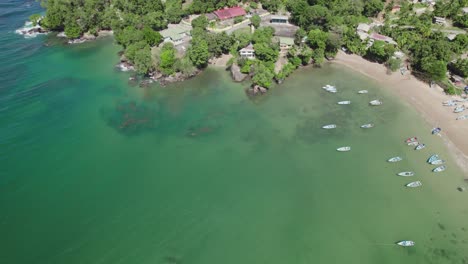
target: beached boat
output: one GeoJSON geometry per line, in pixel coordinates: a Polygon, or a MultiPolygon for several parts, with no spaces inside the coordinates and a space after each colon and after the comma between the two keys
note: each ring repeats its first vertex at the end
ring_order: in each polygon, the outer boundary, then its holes
{"type": "Polygon", "coordinates": [[[420,150],[426,147],[426,145],[421,143],[422,144],[417,145],[415,148],[415,150],[420,150]]]}
{"type": "Polygon", "coordinates": [[[462,105],[463,106],[458,106],[454,109],[454,113],[459,113],[464,111],[465,109],[466,108],[462,105]]]}
{"type": "Polygon", "coordinates": [[[433,161],[438,160],[440,159],[438,154],[434,154],[430,156],[427,161],[428,163],[432,163],[433,161]]]}
{"type": "Polygon", "coordinates": [[[464,115],[457,117],[456,120],[464,120],[468,119],[468,115],[464,115]]]}
{"type": "Polygon", "coordinates": [[[415,245],[415,242],[411,241],[400,241],[396,243],[398,245],[404,247],[411,247],[415,245]]]}
{"type": "Polygon", "coordinates": [[[393,157],[389,159],[388,158],[388,162],[392,162],[392,163],[401,161],[403,159],[401,157],[397,156],[395,157],[393,157]]]}
{"type": "Polygon", "coordinates": [[[419,142],[417,141],[413,141],[415,142],[410,142],[406,144],[409,146],[415,146],[419,145],[419,142]]]}
{"type": "Polygon", "coordinates": [[[382,101],[378,100],[372,100],[374,101],[370,101],[369,104],[373,106],[376,106],[381,105],[384,103],[382,101]]]}
{"type": "Polygon", "coordinates": [[[364,124],[359,127],[363,128],[370,128],[374,127],[374,124],[370,123],[366,124],[364,124]]]}
{"type": "Polygon", "coordinates": [[[447,101],[442,103],[444,104],[442,105],[447,106],[456,106],[457,104],[455,101],[451,100],[447,101]]]}
{"type": "Polygon", "coordinates": [[[351,101],[341,101],[336,104],[343,105],[347,105],[351,104],[351,101]]]}
{"type": "Polygon", "coordinates": [[[368,90],[362,90],[358,91],[358,94],[367,94],[368,92],[368,90]]]}
{"type": "Polygon", "coordinates": [[[438,160],[435,160],[429,163],[432,165],[441,165],[445,163],[445,161],[440,159],[436,159],[438,160]]]}
{"type": "Polygon", "coordinates": [[[350,151],[351,149],[351,147],[347,146],[343,147],[337,148],[337,151],[344,152],[350,151]]]}
{"type": "Polygon", "coordinates": [[[409,177],[409,176],[413,176],[416,174],[413,172],[407,171],[405,172],[401,172],[396,175],[400,176],[409,177]]]}
{"type": "Polygon", "coordinates": [[[405,186],[409,187],[414,188],[422,186],[422,185],[421,181],[413,181],[415,182],[411,182],[405,185],[405,186]]]}
{"type": "Polygon", "coordinates": [[[325,125],[321,127],[324,129],[333,129],[337,127],[335,124],[328,124],[330,125],[325,125]]]}
{"type": "Polygon", "coordinates": [[[415,142],[417,141],[417,137],[409,137],[411,138],[407,138],[405,141],[406,143],[415,142]]]}
{"type": "Polygon", "coordinates": [[[437,167],[433,169],[433,172],[441,172],[445,170],[446,168],[447,167],[443,165],[438,167],[437,167]]]}
{"type": "Polygon", "coordinates": [[[439,127],[435,128],[433,128],[431,132],[433,135],[438,134],[441,132],[441,128],[439,127]]]}

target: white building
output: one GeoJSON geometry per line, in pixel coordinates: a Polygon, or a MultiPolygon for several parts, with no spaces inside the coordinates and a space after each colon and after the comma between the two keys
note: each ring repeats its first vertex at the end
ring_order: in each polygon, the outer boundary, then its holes
{"type": "Polygon", "coordinates": [[[167,29],[161,31],[160,33],[162,36],[164,40],[164,42],[170,42],[174,44],[174,45],[178,45],[183,43],[185,39],[189,37],[191,28],[189,27],[178,24],[170,24],[167,29]]]}
{"type": "Polygon", "coordinates": [[[241,58],[254,59],[255,59],[255,51],[252,44],[249,44],[249,45],[245,47],[239,51],[241,58]]]}
{"type": "Polygon", "coordinates": [[[370,31],[371,27],[369,24],[361,23],[359,23],[357,28],[356,33],[359,37],[360,39],[364,41],[365,40],[368,38],[369,38],[369,36],[368,32],[370,31]]]}

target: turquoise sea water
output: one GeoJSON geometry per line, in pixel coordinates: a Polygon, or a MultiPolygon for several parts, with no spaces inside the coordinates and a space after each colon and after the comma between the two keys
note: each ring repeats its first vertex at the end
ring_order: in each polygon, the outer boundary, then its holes
{"type": "Polygon", "coordinates": [[[119,49],[111,39],[66,47],[50,35],[26,40],[13,33],[30,14],[37,11],[37,4],[12,1],[1,4],[0,77],[0,263],[87,263],[91,264],[124,263],[354,263],[468,263],[468,210],[466,194],[455,190],[464,183],[462,175],[450,158],[440,138],[429,135],[430,125],[423,122],[413,110],[400,103],[373,82],[337,65],[327,65],[320,69],[301,69],[266,96],[253,100],[246,97],[243,84],[234,84],[223,70],[209,69],[200,76],[186,82],[166,87],[139,88],[127,84],[129,74],[117,72],[114,67],[119,49]],[[425,161],[431,153],[438,153],[448,160],[448,171],[435,175],[425,161]],[[418,135],[429,147],[417,153],[402,143],[403,138],[418,135]],[[340,92],[334,96],[320,89],[326,83],[336,84],[340,92]],[[399,240],[415,240],[415,248],[400,248],[392,244],[399,240]],[[424,185],[418,189],[406,189],[403,184],[420,179],[424,185]],[[388,164],[385,159],[396,155],[404,156],[404,162],[388,164]],[[407,170],[416,171],[416,177],[404,178],[394,174],[407,170]],[[367,105],[371,99],[383,99],[384,106],[371,108],[367,105]],[[329,123],[337,123],[337,130],[325,131],[319,127],[329,123]],[[337,153],[335,148],[347,145],[353,147],[350,153],[337,153]],[[367,130],[360,129],[359,125],[373,121],[377,127],[367,130]],[[340,106],[335,102],[350,99],[352,105],[340,106]],[[356,90],[369,89],[369,95],[357,95],[356,90]]]}

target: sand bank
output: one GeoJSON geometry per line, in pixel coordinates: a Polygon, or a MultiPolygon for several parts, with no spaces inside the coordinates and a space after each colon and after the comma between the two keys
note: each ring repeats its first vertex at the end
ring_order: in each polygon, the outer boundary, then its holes
{"type": "Polygon", "coordinates": [[[454,114],[453,111],[454,107],[446,107],[442,106],[442,102],[453,99],[457,97],[446,95],[440,87],[430,88],[429,85],[417,79],[408,73],[402,76],[399,72],[388,74],[386,67],[380,64],[370,62],[357,55],[350,55],[340,51],[333,63],[335,63],[346,66],[375,80],[384,87],[390,90],[396,95],[416,109],[431,126],[437,126],[442,128],[441,137],[449,149],[453,157],[464,172],[466,178],[468,178],[468,141],[465,136],[468,131],[468,120],[456,120],[456,117],[467,113],[454,114]]]}

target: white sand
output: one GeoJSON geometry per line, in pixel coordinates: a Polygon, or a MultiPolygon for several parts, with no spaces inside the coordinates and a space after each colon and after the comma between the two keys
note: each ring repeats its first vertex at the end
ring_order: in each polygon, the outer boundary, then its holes
{"type": "Polygon", "coordinates": [[[465,178],[468,178],[468,120],[456,120],[456,117],[467,113],[461,113],[457,114],[453,113],[454,107],[446,107],[442,106],[442,102],[456,98],[445,94],[441,88],[430,88],[429,85],[417,79],[408,73],[402,76],[399,72],[388,74],[385,66],[377,63],[370,62],[356,55],[350,55],[340,51],[333,63],[335,63],[346,66],[375,80],[387,89],[391,90],[392,92],[417,110],[430,125],[442,128],[441,136],[457,163],[465,173],[465,178]]]}

